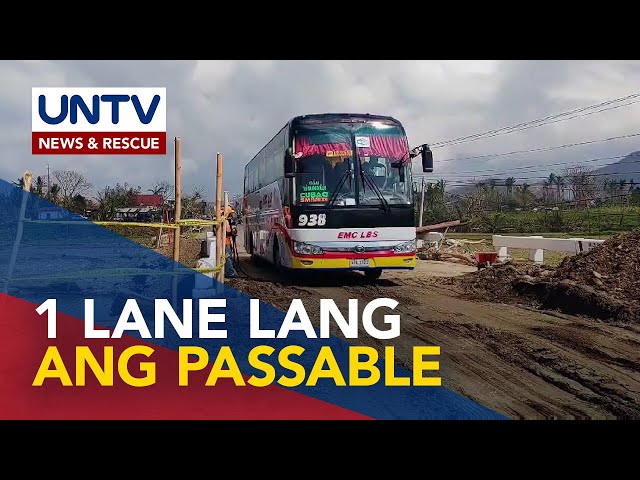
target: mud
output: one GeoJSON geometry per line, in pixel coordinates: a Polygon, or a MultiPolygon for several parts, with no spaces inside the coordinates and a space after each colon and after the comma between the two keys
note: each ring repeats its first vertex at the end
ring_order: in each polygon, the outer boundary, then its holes
{"type": "Polygon", "coordinates": [[[613,323],[622,322],[640,323],[640,230],[627,233],[611,238],[591,251],[566,257],[557,268],[533,265],[500,264],[456,278],[447,279],[441,283],[450,286],[461,296],[475,300],[494,301],[505,303],[520,304],[598,319],[613,323]]]}
{"type": "MultiPolygon", "coordinates": [[[[348,340],[355,344],[368,345],[381,350],[385,344],[395,345],[397,358],[405,367],[410,368],[412,347],[417,344],[441,346],[441,374],[444,386],[512,418],[543,419],[571,419],[640,418],[640,325],[626,322],[604,322],[597,319],[544,310],[543,297],[532,291],[521,292],[510,304],[500,301],[511,297],[522,280],[532,285],[548,281],[552,274],[533,266],[528,274],[515,267],[489,271],[473,272],[463,265],[450,266],[443,262],[419,262],[419,268],[412,272],[384,273],[380,280],[372,283],[356,272],[334,275],[293,276],[279,274],[268,265],[252,263],[242,251],[239,273],[251,276],[228,281],[230,285],[286,311],[293,298],[302,298],[312,319],[316,321],[320,298],[332,298],[345,312],[350,298],[358,298],[360,309],[368,301],[381,297],[395,298],[399,303],[394,313],[399,313],[402,320],[401,337],[387,342],[373,339],[363,332],[358,340],[348,340]],[[460,282],[472,275],[487,278],[467,284],[466,291],[476,293],[467,297],[461,293],[460,282]],[[489,282],[491,291],[479,286],[489,282]],[[446,278],[447,272],[456,278],[446,278]]],[[[564,283],[568,295],[576,285],[564,283]]],[[[342,337],[341,331],[333,329],[332,334],[342,337]]]]}

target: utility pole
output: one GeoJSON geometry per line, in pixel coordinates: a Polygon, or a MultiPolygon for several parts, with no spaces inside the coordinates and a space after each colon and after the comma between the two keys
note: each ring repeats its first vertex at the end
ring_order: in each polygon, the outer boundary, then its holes
{"type": "Polygon", "coordinates": [[[50,166],[51,165],[47,164],[47,194],[46,198],[49,199],[50,199],[50,192],[51,188],[50,179],[50,166]]]}
{"type": "Polygon", "coordinates": [[[419,227],[423,226],[423,217],[424,207],[425,189],[425,185],[424,178],[422,178],[421,187],[421,198],[419,218],[419,227]]]}

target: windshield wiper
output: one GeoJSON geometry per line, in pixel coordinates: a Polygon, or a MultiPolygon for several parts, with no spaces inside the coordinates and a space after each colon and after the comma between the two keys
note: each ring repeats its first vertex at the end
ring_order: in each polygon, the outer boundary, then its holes
{"type": "Polygon", "coordinates": [[[328,202],[327,203],[327,207],[331,207],[336,200],[339,192],[348,177],[350,177],[351,170],[351,166],[352,165],[348,164],[348,167],[343,174],[340,179],[336,188],[333,192],[328,202]]]}
{"type": "Polygon", "coordinates": [[[360,173],[362,177],[363,181],[368,181],[369,185],[372,189],[381,202],[383,207],[386,212],[392,212],[388,202],[378,187],[368,174],[364,172],[362,168],[360,168],[360,173]]]}

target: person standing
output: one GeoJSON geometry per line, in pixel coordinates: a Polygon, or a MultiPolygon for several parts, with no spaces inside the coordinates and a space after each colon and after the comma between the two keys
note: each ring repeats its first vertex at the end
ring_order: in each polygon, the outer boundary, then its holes
{"type": "Polygon", "coordinates": [[[234,256],[233,247],[237,233],[237,227],[235,219],[235,211],[229,206],[226,213],[227,217],[225,221],[225,252],[226,256],[225,267],[225,278],[237,278],[238,276],[233,263],[234,256]]]}

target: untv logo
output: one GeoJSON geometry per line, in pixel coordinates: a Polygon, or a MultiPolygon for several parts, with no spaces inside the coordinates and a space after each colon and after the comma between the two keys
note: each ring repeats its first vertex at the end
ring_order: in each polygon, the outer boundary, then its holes
{"type": "Polygon", "coordinates": [[[54,155],[58,154],[107,155],[142,154],[166,154],[166,88],[43,88],[33,87],[32,92],[32,153],[54,155]]]}

